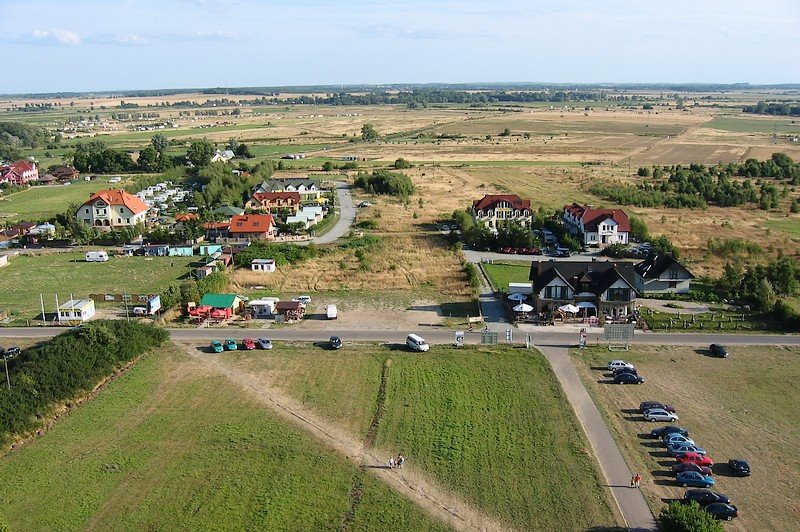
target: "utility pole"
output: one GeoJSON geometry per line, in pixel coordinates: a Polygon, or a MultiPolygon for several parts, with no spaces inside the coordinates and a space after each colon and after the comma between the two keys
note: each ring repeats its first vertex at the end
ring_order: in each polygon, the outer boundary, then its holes
{"type": "Polygon", "coordinates": [[[11,389],[10,382],[10,378],[8,370],[7,361],[7,357],[5,353],[4,352],[3,356],[5,368],[5,371],[7,379],[7,387],[9,391],[11,389]]]}

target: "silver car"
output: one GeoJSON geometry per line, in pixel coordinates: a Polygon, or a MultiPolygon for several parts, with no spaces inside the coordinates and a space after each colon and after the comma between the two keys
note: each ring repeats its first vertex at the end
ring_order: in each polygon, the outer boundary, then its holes
{"type": "Polygon", "coordinates": [[[689,453],[693,452],[702,455],[706,455],[707,453],[705,449],[698,447],[694,445],[684,444],[668,444],[667,447],[667,452],[673,456],[677,456],[685,453],[689,453]]]}
{"type": "Polygon", "coordinates": [[[663,440],[662,440],[665,445],[685,444],[690,445],[695,445],[695,443],[692,439],[677,433],[672,433],[664,436],[663,440]]]}
{"type": "Polygon", "coordinates": [[[634,369],[634,365],[626,362],[623,360],[612,360],[608,362],[607,367],[608,370],[612,370],[620,368],[627,368],[634,369]]]}
{"type": "Polygon", "coordinates": [[[653,408],[645,411],[643,415],[646,420],[651,422],[662,421],[675,422],[678,418],[677,414],[669,412],[663,409],[657,408],[653,408]]]}

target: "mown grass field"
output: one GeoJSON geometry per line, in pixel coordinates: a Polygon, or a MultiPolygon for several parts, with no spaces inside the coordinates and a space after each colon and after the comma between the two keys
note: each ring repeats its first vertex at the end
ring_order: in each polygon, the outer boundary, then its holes
{"type": "Polygon", "coordinates": [[[783,232],[793,238],[800,238],[800,219],[787,219],[783,220],[770,220],[763,222],[763,225],[770,229],[770,230],[783,232]]]}
{"type": "Polygon", "coordinates": [[[633,346],[628,353],[611,353],[600,347],[572,353],[573,359],[588,389],[608,421],[609,427],[631,468],[643,472],[642,488],[654,512],[658,512],[668,500],[682,497],[684,489],[676,484],[670,468],[674,461],[656,441],[642,436],[661,423],[646,423],[637,412],[639,402],[646,400],[658,400],[674,406],[680,418],[677,424],[688,429],[692,438],[707,450],[714,462],[715,490],[727,494],[740,511],[740,516],[725,528],[732,530],[793,530],[797,528],[800,503],[795,495],[800,478],[800,417],[796,414],[800,396],[796,383],[800,377],[800,348],[727,346],[732,355],[727,359],[709,358],[704,349],[672,346],[653,347],[633,346]],[[640,386],[604,384],[606,371],[597,370],[613,358],[621,358],[634,363],[646,381],[640,386]],[[753,472],[752,477],[740,478],[728,476],[727,460],[731,458],[746,458],[753,472]]]}
{"type": "Polygon", "coordinates": [[[14,256],[9,259],[9,264],[0,271],[0,309],[12,313],[14,318],[37,318],[41,315],[39,295],[43,293],[46,313],[55,312],[55,295],[58,294],[60,303],[66,302],[71,293],[76,298],[84,298],[93,293],[156,293],[173,282],[185,277],[189,272],[189,266],[198,257],[165,257],[148,260],[144,257],[112,257],[107,263],[85,263],[83,252],[69,252],[14,256]]]}
{"type": "Polygon", "coordinates": [[[387,456],[401,451],[411,463],[486,511],[519,529],[552,530],[578,530],[615,524],[593,463],[589,447],[566,400],[545,359],[538,352],[507,348],[475,348],[462,350],[436,346],[427,355],[413,354],[388,346],[347,343],[340,352],[299,344],[277,344],[271,352],[227,353],[222,360],[293,396],[311,409],[363,438],[375,413],[382,363],[390,358],[383,415],[379,423],[376,438],[376,449],[385,450],[387,456]]]}
{"type": "Polygon", "coordinates": [[[74,181],[71,185],[37,186],[9,195],[0,195],[0,223],[8,223],[20,221],[32,221],[47,220],[58,214],[66,211],[71,203],[82,203],[89,198],[92,193],[109,187],[122,188],[126,182],[109,184],[106,179],[90,181],[74,181]]]}
{"type": "Polygon", "coordinates": [[[772,133],[774,132],[779,134],[800,133],[800,120],[793,119],[785,117],[772,117],[760,115],[750,118],[741,118],[721,116],[716,117],[702,125],[704,127],[739,133],[772,133]]]}
{"type": "Polygon", "coordinates": [[[14,530],[334,530],[343,527],[354,530],[446,530],[410,502],[396,494],[378,480],[314,441],[311,437],[277,419],[223,377],[208,375],[202,367],[172,347],[146,357],[94,399],[60,422],[38,440],[0,459],[0,478],[15,488],[0,492],[0,512],[14,530]],[[351,491],[359,481],[364,493],[351,520],[346,517],[352,506],[351,491]]]}
{"type": "Polygon", "coordinates": [[[509,283],[514,282],[528,282],[531,268],[529,263],[525,264],[521,263],[514,264],[508,263],[498,263],[496,262],[492,264],[486,263],[481,265],[485,272],[493,288],[497,291],[508,292],[509,283]]]}

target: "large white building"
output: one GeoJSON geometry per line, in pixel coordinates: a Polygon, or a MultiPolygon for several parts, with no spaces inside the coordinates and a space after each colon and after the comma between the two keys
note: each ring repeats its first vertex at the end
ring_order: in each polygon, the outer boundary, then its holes
{"type": "Polygon", "coordinates": [[[102,230],[120,229],[134,226],[139,223],[144,223],[148,207],[141,199],[122,190],[112,189],[110,190],[102,190],[95,193],[85,202],[81,205],[76,214],[77,219],[102,230]]]}
{"type": "Polygon", "coordinates": [[[582,244],[603,247],[613,244],[629,244],[630,223],[628,216],[622,209],[596,209],[589,206],[581,206],[574,203],[564,208],[563,222],[570,233],[577,236],[582,235],[582,244]]]}

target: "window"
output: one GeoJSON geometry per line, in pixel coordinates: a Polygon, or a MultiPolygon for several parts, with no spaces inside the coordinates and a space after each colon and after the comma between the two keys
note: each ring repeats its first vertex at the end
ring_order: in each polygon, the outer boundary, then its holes
{"type": "Polygon", "coordinates": [[[568,287],[564,286],[546,286],[545,289],[545,298],[548,299],[565,300],[569,298],[568,291],[568,287]]]}
{"type": "Polygon", "coordinates": [[[610,288],[607,292],[607,301],[630,301],[631,288],[610,288]]]}
{"type": "Polygon", "coordinates": [[[86,208],[85,210],[85,214],[89,214],[89,208],[86,208]]]}
{"type": "Polygon", "coordinates": [[[122,223],[122,219],[120,218],[118,218],[118,224],[121,224],[122,223]]]}
{"type": "Polygon", "coordinates": [[[127,224],[130,224],[131,223],[131,219],[129,218],[127,218],[126,221],[127,224]]]}
{"type": "Polygon", "coordinates": [[[679,273],[677,269],[673,268],[674,269],[669,270],[669,279],[678,279],[679,277],[679,273]]]}

